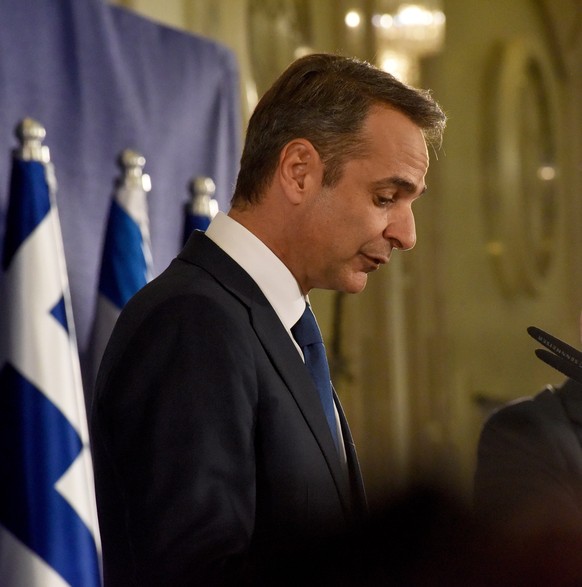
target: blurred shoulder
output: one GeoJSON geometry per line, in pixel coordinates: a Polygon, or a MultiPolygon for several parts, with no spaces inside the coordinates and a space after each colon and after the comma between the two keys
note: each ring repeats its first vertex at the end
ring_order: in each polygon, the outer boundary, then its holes
{"type": "MultiPolygon", "coordinates": [[[[484,423],[482,434],[485,435],[506,430],[515,432],[538,429],[545,429],[549,427],[563,427],[565,423],[571,424],[572,420],[571,414],[564,400],[563,386],[559,387],[548,385],[536,395],[520,397],[501,406],[492,412],[487,418],[484,423]]],[[[582,387],[574,391],[581,398],[580,413],[582,417],[582,387]]]]}

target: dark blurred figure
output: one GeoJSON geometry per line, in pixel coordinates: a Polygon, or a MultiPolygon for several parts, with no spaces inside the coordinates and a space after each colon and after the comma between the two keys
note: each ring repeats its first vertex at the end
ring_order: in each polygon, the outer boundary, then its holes
{"type": "Polygon", "coordinates": [[[356,530],[324,543],[303,544],[284,558],[275,559],[260,585],[315,587],[327,586],[340,587],[438,587],[572,587],[582,585],[582,534],[570,529],[554,529],[525,536],[505,526],[476,519],[468,503],[446,490],[432,485],[417,485],[390,500],[385,507],[375,512],[356,530]]]}
{"type": "Polygon", "coordinates": [[[496,519],[529,533],[545,529],[563,529],[569,527],[576,531],[582,528],[582,384],[569,379],[559,387],[548,386],[536,396],[519,399],[506,405],[492,414],[485,424],[479,440],[474,499],[477,515],[485,519],[496,519]]]}

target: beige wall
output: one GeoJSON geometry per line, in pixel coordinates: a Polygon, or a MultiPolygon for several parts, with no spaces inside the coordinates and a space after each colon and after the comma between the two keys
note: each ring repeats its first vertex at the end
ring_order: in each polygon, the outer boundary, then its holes
{"type": "MultiPolygon", "coordinates": [[[[539,325],[578,346],[578,320],[582,304],[582,283],[579,268],[581,211],[582,121],[579,113],[582,93],[582,5],[575,0],[445,0],[446,42],[443,52],[423,62],[420,84],[431,88],[450,116],[444,147],[432,160],[428,178],[429,192],[416,207],[419,241],[415,250],[395,259],[387,270],[371,277],[367,290],[359,296],[338,297],[330,292],[315,292],[313,297],[332,355],[344,359],[334,379],[350,420],[373,501],[413,476],[437,473],[470,492],[476,444],[482,420],[493,404],[538,391],[546,383],[562,380],[533,355],[535,344],[526,333],[527,325],[539,325]],[[547,212],[540,213],[539,199],[499,171],[507,159],[529,162],[540,139],[520,102],[505,128],[496,129],[501,113],[519,94],[519,84],[500,80],[500,56],[516,38],[536,47],[544,63],[550,64],[550,81],[558,105],[556,131],[560,145],[554,235],[550,240],[547,270],[535,274],[535,253],[550,232],[547,212]],[[516,290],[509,294],[498,272],[500,260],[516,290]],[[499,158],[513,135],[523,136],[520,147],[499,158]],[[339,322],[333,318],[339,302],[342,311],[339,322]],[[500,244],[506,248],[494,259],[490,250],[500,250],[500,244]],[[520,226],[527,238],[519,238],[520,226]]],[[[294,44],[307,43],[314,49],[357,53],[368,59],[375,53],[372,40],[347,38],[342,19],[347,2],[328,0],[213,0],[127,0],[118,2],[165,23],[212,37],[232,47],[240,61],[244,118],[251,111],[256,94],[291,60],[294,44]],[[287,14],[291,26],[270,37],[263,18],[265,14],[287,14]],[[264,53],[255,49],[262,41],[264,53]]]]}
{"type": "MultiPolygon", "coordinates": [[[[553,33],[564,34],[564,24],[581,20],[580,8],[572,2],[562,2],[561,21],[546,19],[541,2],[515,1],[450,0],[446,3],[447,39],[445,51],[426,66],[425,83],[432,87],[450,115],[443,152],[435,166],[437,192],[429,195],[430,205],[418,207],[419,232],[429,237],[421,240],[411,262],[418,274],[428,271],[430,276],[419,278],[415,304],[427,307],[433,327],[418,326],[420,336],[415,364],[422,365],[424,357],[434,354],[434,377],[425,376],[434,404],[435,423],[427,429],[438,432],[435,441],[445,447],[450,445],[461,464],[464,482],[470,481],[475,445],[483,414],[474,400],[479,395],[504,401],[539,390],[546,382],[559,382],[562,378],[533,357],[534,343],[525,332],[531,323],[552,331],[579,346],[578,322],[582,301],[578,268],[580,212],[580,119],[578,114],[574,134],[568,114],[579,100],[580,37],[571,41],[568,70],[564,65],[566,55],[553,43],[553,33]],[[501,223],[508,222],[508,235],[502,255],[518,285],[525,281],[516,278],[520,271],[533,271],[535,249],[547,235],[550,223],[547,213],[539,223],[526,220],[537,211],[526,189],[512,188],[499,172],[504,145],[514,131],[524,135],[529,143],[536,139],[519,100],[514,119],[509,121],[495,142],[495,125],[503,109],[519,92],[519,87],[500,83],[498,53],[518,38],[540,48],[541,54],[552,66],[551,75],[556,86],[559,121],[556,131],[562,143],[559,161],[560,184],[555,202],[556,228],[551,244],[551,260],[546,272],[535,276],[533,292],[519,289],[511,295],[505,291],[488,248],[501,223]],[[523,222],[535,232],[529,241],[516,236],[523,222]],[[500,211],[496,222],[490,222],[492,208],[500,211]],[[518,247],[525,249],[523,259],[515,259],[518,247]],[[493,102],[499,91],[503,94],[497,106],[493,102]]],[[[509,152],[524,166],[524,152],[509,152]]],[[[509,77],[518,85],[518,73],[509,77]]],[[[419,421],[420,429],[428,423],[419,421]]]]}

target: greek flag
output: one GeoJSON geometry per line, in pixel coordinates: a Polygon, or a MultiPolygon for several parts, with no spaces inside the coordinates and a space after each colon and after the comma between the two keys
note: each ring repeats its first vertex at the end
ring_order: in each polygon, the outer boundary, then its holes
{"type": "Polygon", "coordinates": [[[100,546],[96,513],[92,467],[78,353],[71,310],[68,281],[58,215],[54,197],[55,183],[47,148],[40,145],[45,130],[37,123],[26,118],[17,129],[23,146],[14,153],[2,264],[0,303],[0,583],[3,587],[96,587],[100,585],[100,546]]]}
{"type": "Polygon", "coordinates": [[[102,256],[92,345],[93,349],[94,380],[96,377],[100,361],[116,321],[123,307],[131,297],[152,278],[152,260],[149,229],[149,219],[147,199],[149,188],[149,175],[141,173],[146,159],[136,151],[124,150],[120,157],[122,175],[111,201],[102,256]]]}

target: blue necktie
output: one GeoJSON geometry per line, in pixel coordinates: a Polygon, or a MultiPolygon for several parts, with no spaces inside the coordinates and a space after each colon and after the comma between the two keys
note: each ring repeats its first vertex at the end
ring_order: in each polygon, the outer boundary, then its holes
{"type": "Polygon", "coordinates": [[[297,323],[291,328],[291,332],[304,354],[305,363],[316,386],[336,447],[338,447],[337,429],[329,368],[327,361],[325,349],[320,331],[309,304],[307,304],[303,314],[297,323]]]}

